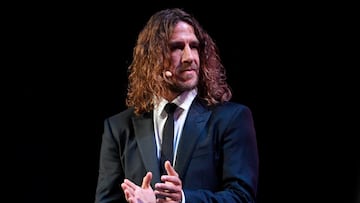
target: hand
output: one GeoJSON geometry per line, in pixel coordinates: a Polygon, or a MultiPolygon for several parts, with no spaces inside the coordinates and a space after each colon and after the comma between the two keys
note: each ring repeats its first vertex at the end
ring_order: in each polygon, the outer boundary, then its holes
{"type": "Polygon", "coordinates": [[[131,181],[127,179],[125,179],[121,186],[124,192],[126,200],[130,203],[156,203],[155,193],[151,187],[150,183],[152,178],[152,174],[153,173],[149,172],[144,176],[141,188],[135,184],[131,181]]]}
{"type": "Polygon", "coordinates": [[[164,198],[157,198],[157,203],[173,203],[177,202],[178,203],[182,201],[182,183],[179,177],[177,172],[175,170],[171,165],[169,161],[165,161],[165,168],[167,172],[168,175],[162,175],[161,180],[165,183],[156,183],[155,186],[155,195],[157,196],[161,196],[164,198]]]}

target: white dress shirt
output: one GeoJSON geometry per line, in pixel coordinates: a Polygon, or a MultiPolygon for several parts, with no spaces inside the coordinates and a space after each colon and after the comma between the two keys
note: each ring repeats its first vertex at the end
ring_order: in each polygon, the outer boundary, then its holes
{"type": "MultiPolygon", "coordinates": [[[[178,104],[178,107],[174,113],[174,141],[173,150],[174,148],[173,166],[175,166],[177,151],[178,144],[180,139],[183,128],[188,112],[193,101],[197,94],[197,88],[189,91],[184,92],[173,100],[172,103],[178,104]]],[[[167,114],[164,109],[165,105],[169,102],[165,99],[160,97],[159,105],[155,106],[153,115],[154,127],[155,137],[157,148],[157,155],[160,160],[161,145],[163,130],[164,125],[167,118],[167,114]]]]}

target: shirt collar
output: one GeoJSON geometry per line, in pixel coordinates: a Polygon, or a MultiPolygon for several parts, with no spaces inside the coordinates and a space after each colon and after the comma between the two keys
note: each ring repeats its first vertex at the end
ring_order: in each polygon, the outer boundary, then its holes
{"type": "MultiPolygon", "coordinates": [[[[197,88],[190,90],[182,93],[173,100],[172,103],[174,103],[178,105],[182,110],[187,111],[188,111],[193,101],[197,94],[197,88]]],[[[165,106],[168,102],[167,100],[161,97],[160,96],[158,105],[156,105],[154,111],[159,115],[162,113],[165,106]]]]}

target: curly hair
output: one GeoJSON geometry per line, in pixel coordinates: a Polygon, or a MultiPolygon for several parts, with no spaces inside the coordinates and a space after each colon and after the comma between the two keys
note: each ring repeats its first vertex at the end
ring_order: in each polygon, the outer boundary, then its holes
{"type": "Polygon", "coordinates": [[[154,108],[156,100],[154,98],[162,94],[167,87],[163,76],[164,70],[171,66],[170,57],[170,49],[168,43],[175,25],[180,21],[186,22],[194,28],[195,34],[200,43],[199,52],[200,63],[199,76],[199,81],[197,85],[198,92],[198,96],[206,101],[208,106],[219,104],[230,100],[232,96],[231,90],[226,80],[226,75],[225,70],[221,62],[217,46],[207,32],[203,29],[195,18],[181,9],[177,8],[173,8],[160,11],[151,16],[149,20],[143,29],[139,34],[136,44],[133,51],[133,59],[128,69],[129,73],[129,79],[127,96],[126,101],[126,106],[134,108],[134,112],[138,115],[142,113],[149,112],[154,108]]]}

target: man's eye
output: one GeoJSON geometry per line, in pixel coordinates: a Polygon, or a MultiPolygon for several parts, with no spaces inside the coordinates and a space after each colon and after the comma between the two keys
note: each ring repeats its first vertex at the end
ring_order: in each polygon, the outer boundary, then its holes
{"type": "Polygon", "coordinates": [[[183,48],[182,46],[178,45],[173,45],[175,46],[170,46],[171,51],[180,50],[184,49],[183,48]]]}
{"type": "Polygon", "coordinates": [[[199,45],[191,45],[191,48],[194,49],[199,49],[199,45]]]}

